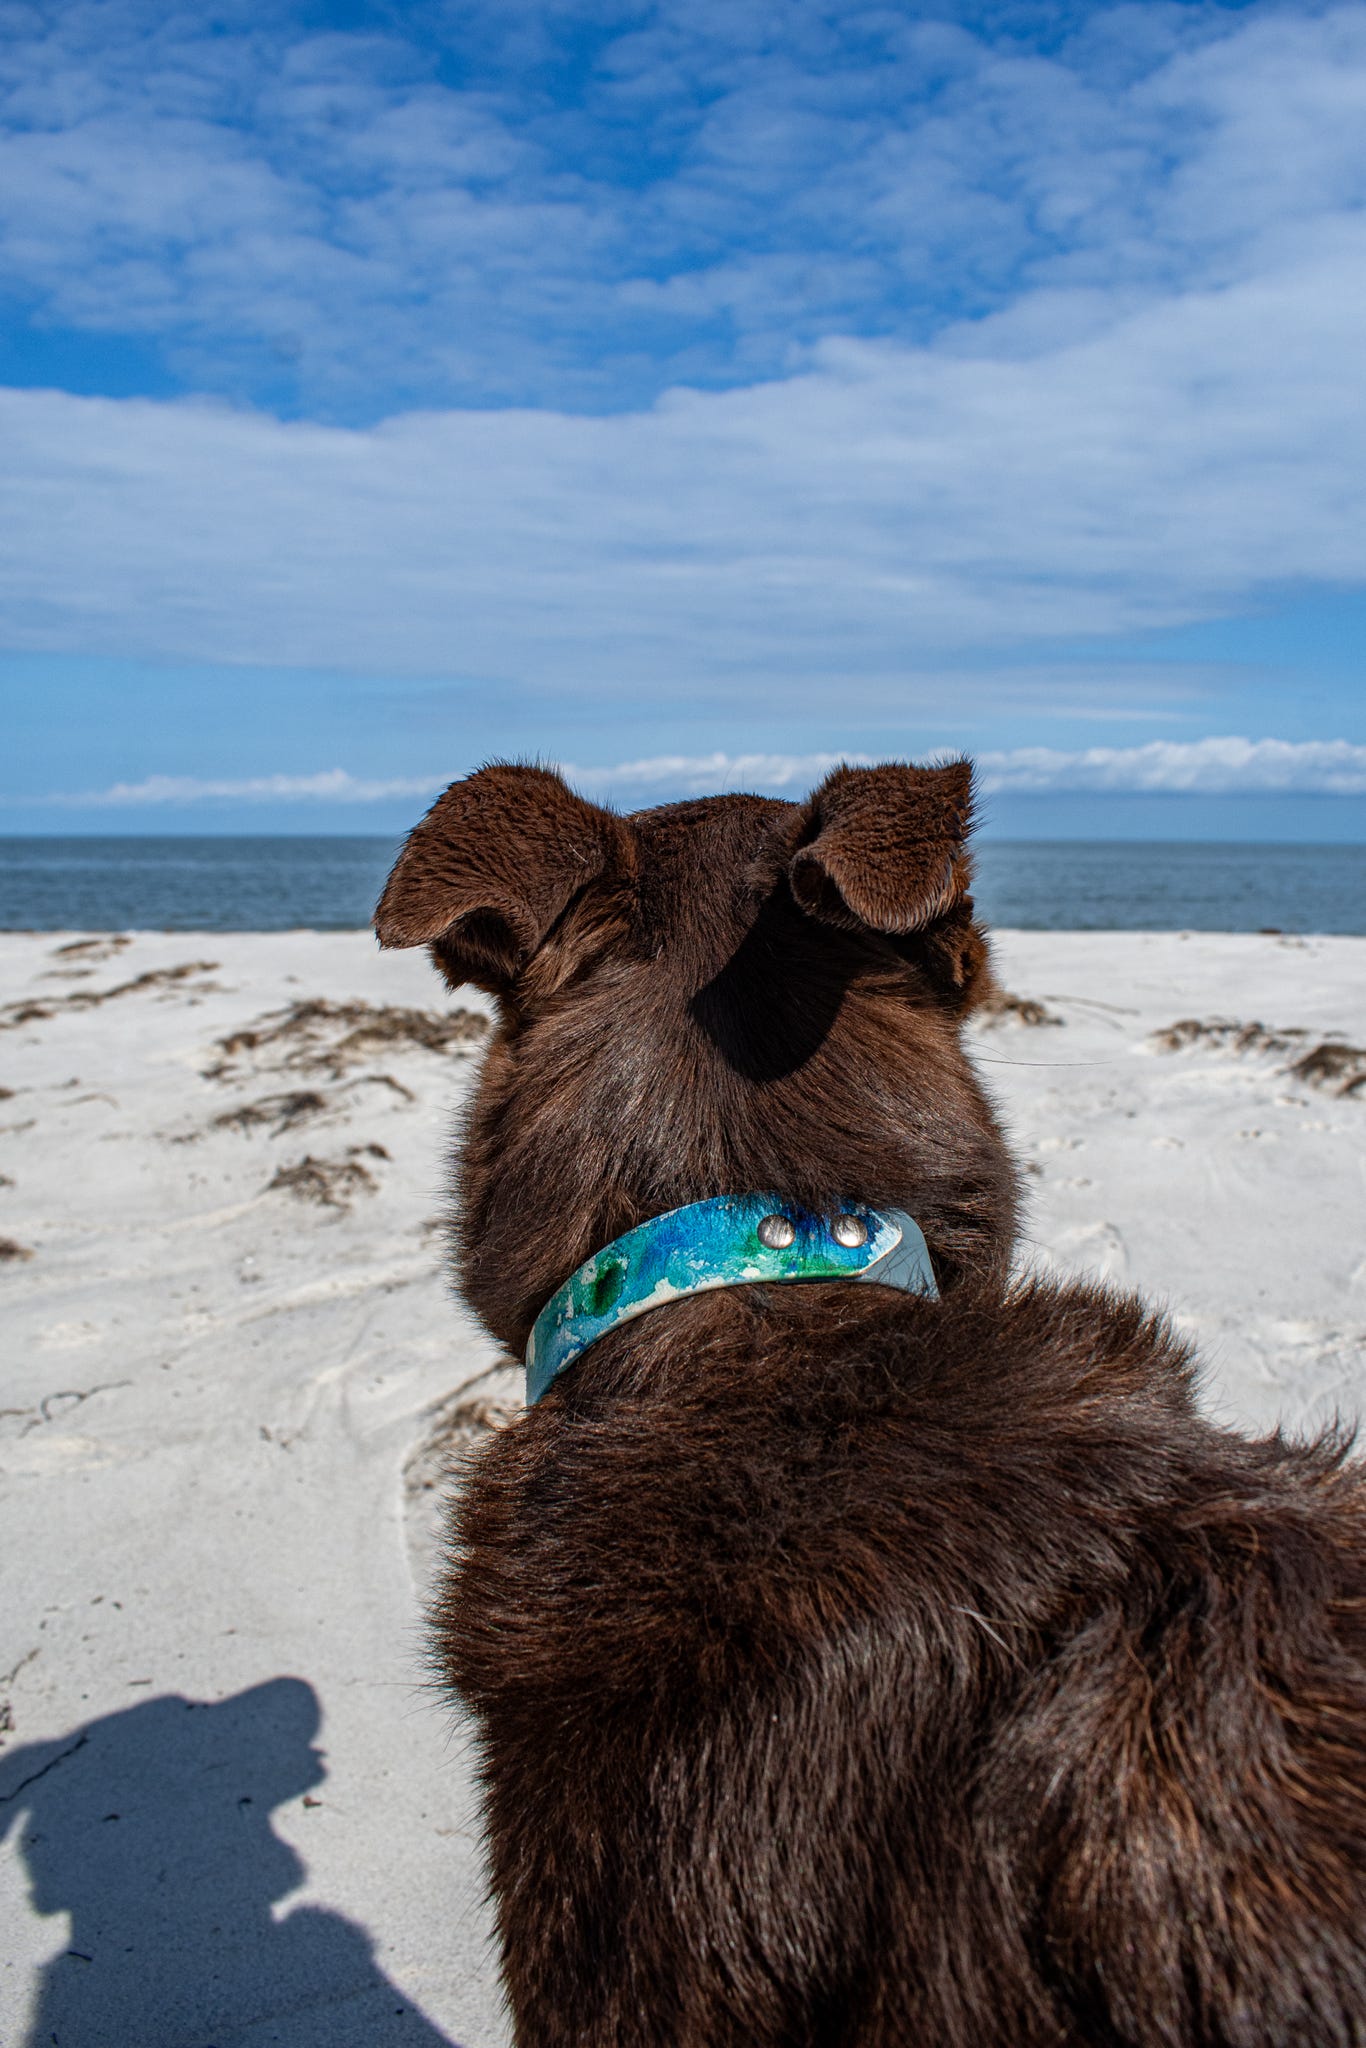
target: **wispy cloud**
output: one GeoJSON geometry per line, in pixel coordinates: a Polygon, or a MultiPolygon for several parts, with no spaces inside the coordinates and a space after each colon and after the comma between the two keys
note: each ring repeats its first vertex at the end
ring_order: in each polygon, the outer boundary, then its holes
{"type": "MultiPolygon", "coordinates": [[[[1366,746],[1343,741],[1293,742],[1226,737],[1190,742],[1159,741],[1128,748],[1096,747],[1071,751],[1034,747],[978,754],[977,783],[981,793],[1109,793],[1366,795],[1366,746]]],[[[868,758],[855,753],[729,754],[719,751],[700,756],[662,755],[611,765],[561,764],[568,781],[588,795],[646,801],[740,789],[799,796],[843,763],[859,765],[868,758]]],[[[98,791],[55,795],[39,801],[64,806],[113,808],[292,802],[362,806],[398,799],[429,800],[444,786],[444,778],[368,779],[335,769],[310,775],[272,775],[235,779],[156,776],[98,791]]]]}
{"type": "Polygon", "coordinates": [[[608,694],[743,678],[758,700],[875,680],[890,707],[909,673],[928,674],[906,710],[935,702],[934,657],[977,647],[1119,633],[1235,611],[1277,585],[1366,582],[1366,409],[1360,403],[1361,336],[1366,329],[1366,213],[1339,227],[1335,241],[1245,282],[1178,295],[1112,320],[1104,331],[1003,353],[950,353],[889,343],[828,343],[805,374],[735,392],[672,392],[646,411],[608,419],[519,410],[406,415],[365,431],[332,428],[194,404],[119,403],[38,392],[0,393],[6,460],[1,481],[0,642],[13,648],[446,675],[608,694]]]}
{"type": "Polygon", "coordinates": [[[431,778],[366,779],[337,768],[308,775],[274,774],[242,778],[203,778],[191,776],[152,775],[135,782],[120,782],[98,791],[54,794],[36,801],[67,807],[98,808],[177,807],[224,803],[249,805],[299,802],[342,805],[371,804],[400,798],[429,799],[443,784],[431,778]]]}
{"type": "Polygon", "coordinates": [[[1366,795],[1366,747],[1343,740],[1293,742],[1226,737],[1187,742],[1159,741],[1127,748],[1093,747],[1070,752],[1037,746],[978,755],[979,783],[985,794],[1065,791],[1200,794],[1273,794],[1366,795]]]}

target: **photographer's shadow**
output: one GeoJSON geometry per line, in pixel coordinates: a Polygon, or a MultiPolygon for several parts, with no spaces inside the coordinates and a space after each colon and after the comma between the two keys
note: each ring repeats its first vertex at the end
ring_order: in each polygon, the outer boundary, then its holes
{"type": "Polygon", "coordinates": [[[71,1915],[70,1945],[44,1971],[27,2043],[36,2048],[236,2048],[276,2041],[290,2048],[332,2048],[355,2041],[386,2048],[455,2048],[376,1967],[371,1940],[362,1928],[323,1907],[300,1906],[275,1920],[270,1907],[302,1882],[304,1865],[269,1825],[272,1809],[317,1787],[325,1775],[314,1743],[321,1717],[314,1689],[298,1678],[279,1677],[217,1704],[164,1695],[91,1722],[60,1741],[29,1746],[0,1759],[0,1836],[17,1823],[36,1911],[71,1915]]]}

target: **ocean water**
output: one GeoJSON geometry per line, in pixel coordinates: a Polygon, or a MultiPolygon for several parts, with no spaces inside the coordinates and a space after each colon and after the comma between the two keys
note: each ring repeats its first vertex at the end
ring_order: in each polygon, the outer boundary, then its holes
{"type": "MultiPolygon", "coordinates": [[[[371,837],[159,837],[0,838],[0,929],[65,930],[157,929],[219,931],[358,927],[367,924],[399,842],[371,837]]],[[[1172,929],[1366,934],[1366,846],[987,841],[978,846],[976,897],[981,912],[996,926],[1036,929],[1172,929]]]]}

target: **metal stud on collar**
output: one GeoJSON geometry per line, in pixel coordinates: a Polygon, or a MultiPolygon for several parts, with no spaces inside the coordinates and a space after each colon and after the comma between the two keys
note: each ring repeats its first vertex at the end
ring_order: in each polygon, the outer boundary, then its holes
{"type": "Polygon", "coordinates": [[[785,1216],[775,1213],[764,1216],[757,1225],[756,1234],[761,1244],[771,1250],[781,1250],[790,1247],[795,1242],[796,1228],[792,1221],[785,1216]]]}
{"type": "Polygon", "coordinates": [[[839,1244],[849,1248],[861,1247],[867,1240],[868,1230],[866,1223],[858,1216],[848,1213],[835,1216],[831,1224],[831,1234],[839,1244]]]}

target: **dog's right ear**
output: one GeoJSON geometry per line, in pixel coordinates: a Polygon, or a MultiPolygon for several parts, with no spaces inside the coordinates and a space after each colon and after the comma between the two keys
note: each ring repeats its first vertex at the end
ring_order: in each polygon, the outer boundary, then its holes
{"type": "Polygon", "coordinates": [[[893,936],[922,932],[965,898],[971,871],[965,854],[972,813],[972,771],[969,762],[960,759],[935,768],[896,763],[870,768],[838,767],[810,797],[801,825],[801,839],[788,871],[792,893],[803,909],[817,920],[852,929],[862,927],[893,936]]]}
{"type": "Polygon", "coordinates": [[[449,787],[411,834],[386,884],[373,921],[380,944],[388,949],[425,945],[452,987],[469,982],[497,995],[504,992],[528,963],[572,898],[626,851],[626,835],[619,818],[575,795],[554,771],[524,765],[494,764],[449,787]]]}

